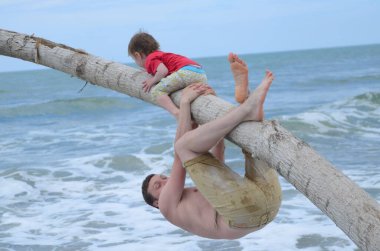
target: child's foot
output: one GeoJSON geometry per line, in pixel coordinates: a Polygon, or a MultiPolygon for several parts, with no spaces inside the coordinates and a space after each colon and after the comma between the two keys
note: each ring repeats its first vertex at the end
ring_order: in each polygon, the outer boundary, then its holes
{"type": "Polygon", "coordinates": [[[264,78],[261,83],[249,96],[243,104],[245,106],[247,106],[250,111],[247,116],[245,120],[262,121],[264,117],[264,114],[263,107],[267,93],[268,92],[274,78],[273,74],[268,69],[264,78]]]}
{"type": "Polygon", "coordinates": [[[234,78],[235,84],[235,100],[240,103],[243,103],[244,101],[248,96],[248,68],[245,62],[240,59],[236,54],[230,53],[228,56],[228,60],[230,63],[230,67],[234,78]]]}

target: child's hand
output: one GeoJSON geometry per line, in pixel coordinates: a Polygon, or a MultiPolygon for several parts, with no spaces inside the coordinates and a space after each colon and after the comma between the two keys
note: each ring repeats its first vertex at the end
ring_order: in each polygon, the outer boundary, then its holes
{"type": "Polygon", "coordinates": [[[142,82],[143,86],[144,87],[142,87],[145,93],[146,92],[150,92],[151,88],[156,84],[155,81],[154,77],[148,79],[142,82]]]}

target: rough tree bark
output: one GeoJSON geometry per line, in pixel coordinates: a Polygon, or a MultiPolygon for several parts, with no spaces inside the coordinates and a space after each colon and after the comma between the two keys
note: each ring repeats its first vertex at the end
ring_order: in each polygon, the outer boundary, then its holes
{"type": "MultiPolygon", "coordinates": [[[[271,167],[276,169],[286,180],[292,184],[319,208],[323,212],[334,221],[339,228],[363,250],[380,251],[380,205],[362,189],[304,142],[294,136],[275,121],[265,121],[261,123],[249,122],[241,124],[228,135],[228,139],[253,154],[254,157],[268,162],[271,167]]],[[[151,99],[149,94],[143,92],[139,84],[148,77],[146,73],[124,65],[93,56],[83,51],[49,41],[45,39],[0,29],[0,54],[21,59],[43,65],[78,77],[93,84],[105,87],[146,101],[155,104],[151,99]]],[[[192,104],[192,114],[198,123],[203,124],[220,116],[233,107],[233,105],[214,96],[198,97],[192,104]]],[[[172,96],[175,103],[179,106],[180,92],[176,92],[172,96]]]]}

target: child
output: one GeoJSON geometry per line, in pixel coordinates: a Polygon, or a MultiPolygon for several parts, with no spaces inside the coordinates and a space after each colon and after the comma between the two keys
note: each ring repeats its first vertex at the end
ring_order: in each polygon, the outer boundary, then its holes
{"type": "Polygon", "coordinates": [[[167,110],[178,119],[179,110],[169,97],[170,94],[191,84],[198,82],[207,83],[207,78],[205,72],[198,63],[183,56],[171,53],[168,53],[160,51],[159,44],[150,34],[143,32],[139,32],[131,38],[128,48],[128,54],[134,59],[135,63],[141,67],[145,68],[148,73],[154,76],[144,81],[142,89],[146,92],[150,92],[154,100],[161,106],[167,110]]]}

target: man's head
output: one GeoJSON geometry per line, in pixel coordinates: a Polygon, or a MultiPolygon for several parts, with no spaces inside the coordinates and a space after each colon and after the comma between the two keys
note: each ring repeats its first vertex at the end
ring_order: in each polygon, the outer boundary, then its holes
{"type": "Polygon", "coordinates": [[[153,174],[149,174],[144,180],[142,184],[142,191],[143,197],[145,201],[147,204],[152,206],[158,208],[158,203],[159,197],[161,193],[162,188],[166,185],[167,180],[167,176],[163,175],[153,174]]]}
{"type": "Polygon", "coordinates": [[[143,32],[137,32],[131,39],[129,43],[128,50],[128,55],[132,57],[139,66],[144,67],[142,64],[143,62],[142,60],[148,55],[153,52],[159,49],[159,44],[150,34],[143,32]]]}

